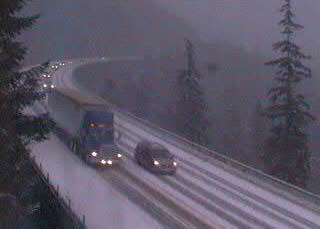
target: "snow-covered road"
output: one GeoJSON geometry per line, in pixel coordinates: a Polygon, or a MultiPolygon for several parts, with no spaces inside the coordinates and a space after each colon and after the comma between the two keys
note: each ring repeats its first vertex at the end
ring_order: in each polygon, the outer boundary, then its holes
{"type": "MultiPolygon", "coordinates": [[[[192,148],[187,149],[179,143],[158,131],[134,118],[128,116],[115,108],[115,118],[116,128],[123,133],[119,145],[127,156],[120,167],[103,171],[93,169],[84,164],[74,155],[53,135],[48,141],[35,146],[33,153],[46,169],[65,195],[72,199],[75,204],[74,209],[77,213],[86,215],[89,228],[146,228],[159,228],[163,227],[172,228],[320,228],[320,216],[319,209],[304,199],[288,192],[280,187],[263,181],[254,182],[242,175],[238,175],[229,169],[192,148]],[[133,160],[133,149],[141,139],[150,139],[164,144],[178,158],[179,166],[176,176],[156,176],[140,168],[133,160]],[[307,203],[301,206],[301,202],[307,203]]],[[[93,93],[89,92],[72,77],[73,69],[85,63],[100,61],[102,59],[92,59],[84,61],[76,61],[72,64],[58,70],[53,79],[58,90],[83,104],[89,103],[110,105],[93,93]]],[[[59,118],[68,118],[72,126],[72,117],[64,117],[60,114],[59,118]]],[[[52,112],[58,107],[50,107],[52,112]]]]}
{"type": "Polygon", "coordinates": [[[79,215],[85,215],[88,228],[96,229],[133,228],[144,228],[148,229],[157,228],[164,228],[155,219],[138,205],[128,199],[128,195],[121,192],[113,185],[112,181],[115,177],[111,170],[104,171],[104,176],[100,176],[101,171],[98,171],[86,165],[59,140],[56,136],[52,135],[49,140],[34,146],[32,153],[36,158],[37,163],[41,163],[43,169],[50,174],[50,180],[55,186],[59,185],[59,189],[62,195],[69,198],[72,204],[72,209],[79,215]]]}
{"type": "MultiPolygon", "coordinates": [[[[218,208],[211,212],[211,216],[217,214],[219,210],[225,213],[221,216],[225,220],[232,222],[241,228],[245,225],[254,228],[259,226],[273,228],[317,228],[319,224],[319,214],[300,206],[280,197],[273,193],[247,181],[237,177],[220,168],[215,167],[208,162],[191,155],[187,154],[176,146],[169,144],[164,140],[155,137],[143,129],[138,128],[126,120],[125,122],[126,128],[122,127],[118,124],[121,120],[116,120],[118,128],[122,129],[126,144],[130,143],[131,152],[136,143],[143,139],[155,140],[167,146],[178,159],[180,169],[176,177],[166,179],[185,188],[182,192],[186,194],[186,190],[190,191],[186,198],[191,198],[192,194],[204,197],[204,207],[208,209],[212,206],[218,208]],[[210,207],[205,204],[211,203],[210,207]],[[305,215],[301,217],[302,211],[305,215]],[[241,221],[242,225],[238,225],[241,221]]],[[[197,211],[202,208],[196,207],[197,211]]]]}

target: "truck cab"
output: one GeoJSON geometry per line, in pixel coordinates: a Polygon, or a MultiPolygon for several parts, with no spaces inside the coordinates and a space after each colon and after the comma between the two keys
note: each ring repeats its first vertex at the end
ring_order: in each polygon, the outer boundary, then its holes
{"type": "Polygon", "coordinates": [[[115,164],[118,164],[122,157],[122,155],[115,143],[114,129],[113,124],[113,113],[107,111],[89,110],[91,111],[86,111],[83,117],[80,128],[76,137],[72,139],[71,148],[74,152],[78,153],[84,161],[92,165],[103,166],[111,166],[115,164]]]}

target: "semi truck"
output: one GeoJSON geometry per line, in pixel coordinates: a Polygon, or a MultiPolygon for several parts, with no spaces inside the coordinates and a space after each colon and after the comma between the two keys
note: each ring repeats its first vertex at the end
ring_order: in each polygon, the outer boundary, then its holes
{"type": "Polygon", "coordinates": [[[100,166],[111,166],[119,163],[122,159],[122,154],[116,144],[116,140],[120,139],[120,134],[114,130],[114,114],[104,106],[97,104],[80,104],[60,93],[55,91],[48,97],[49,111],[50,116],[56,123],[56,134],[66,143],[69,148],[79,156],[82,160],[91,165],[100,166]]]}

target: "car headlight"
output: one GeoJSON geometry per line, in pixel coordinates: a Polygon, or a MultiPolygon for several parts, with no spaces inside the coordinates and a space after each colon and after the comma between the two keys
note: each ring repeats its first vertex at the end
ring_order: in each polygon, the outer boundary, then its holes
{"type": "Polygon", "coordinates": [[[52,84],[51,87],[52,89],[56,87],[52,84]]]}
{"type": "Polygon", "coordinates": [[[117,156],[119,158],[123,157],[122,156],[122,154],[118,153],[117,156]]]}
{"type": "Polygon", "coordinates": [[[159,165],[159,162],[155,160],[154,163],[154,165],[157,165],[155,166],[159,165]]]}
{"type": "Polygon", "coordinates": [[[174,161],[173,164],[175,166],[177,166],[177,162],[174,161]]]}
{"type": "Polygon", "coordinates": [[[95,156],[96,158],[97,154],[96,152],[92,152],[91,154],[94,158],[95,156]]]}
{"type": "Polygon", "coordinates": [[[101,160],[101,163],[105,165],[107,162],[105,160],[101,160]]]}
{"type": "Polygon", "coordinates": [[[110,160],[107,161],[108,165],[112,165],[112,161],[110,160]]]}
{"type": "Polygon", "coordinates": [[[43,84],[43,86],[45,89],[48,85],[47,84],[43,84]]]}

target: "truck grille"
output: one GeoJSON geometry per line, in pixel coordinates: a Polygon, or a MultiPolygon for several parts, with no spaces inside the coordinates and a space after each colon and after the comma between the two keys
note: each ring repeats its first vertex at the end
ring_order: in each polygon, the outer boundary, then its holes
{"type": "Polygon", "coordinates": [[[103,145],[101,148],[101,152],[104,154],[108,154],[108,155],[112,154],[117,155],[119,152],[119,150],[117,146],[115,145],[103,145]]]}

